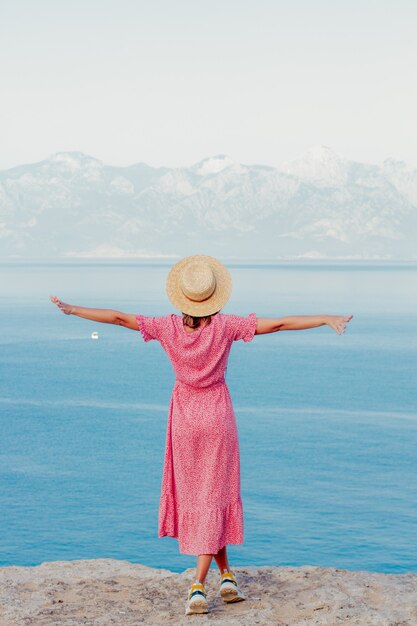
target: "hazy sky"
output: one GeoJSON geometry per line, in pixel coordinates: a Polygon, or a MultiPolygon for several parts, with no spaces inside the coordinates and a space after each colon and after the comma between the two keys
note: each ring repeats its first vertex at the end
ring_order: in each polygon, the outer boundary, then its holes
{"type": "Polygon", "coordinates": [[[147,0],[2,0],[0,7],[0,111],[0,169],[42,159],[57,151],[80,150],[112,164],[125,165],[141,161],[154,165],[187,166],[208,156],[223,153],[243,163],[263,163],[278,166],[316,144],[326,144],[349,158],[377,162],[389,156],[405,160],[417,167],[417,36],[417,3],[413,0],[304,0],[147,0]]]}

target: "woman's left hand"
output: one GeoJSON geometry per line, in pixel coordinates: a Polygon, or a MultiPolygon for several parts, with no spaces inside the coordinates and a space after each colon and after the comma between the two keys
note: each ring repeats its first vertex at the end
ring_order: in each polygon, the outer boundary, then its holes
{"type": "Polygon", "coordinates": [[[346,316],[328,315],[326,318],[326,324],[338,333],[339,335],[345,332],[346,326],[348,322],[352,319],[353,315],[346,316]]]}
{"type": "Polygon", "coordinates": [[[53,303],[57,305],[58,307],[64,314],[69,315],[72,313],[73,306],[69,304],[65,303],[60,300],[55,296],[51,296],[50,299],[53,303]]]}

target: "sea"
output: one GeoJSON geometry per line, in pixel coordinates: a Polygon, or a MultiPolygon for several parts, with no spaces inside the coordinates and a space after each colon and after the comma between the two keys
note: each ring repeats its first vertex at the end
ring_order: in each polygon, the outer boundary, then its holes
{"type": "MultiPolygon", "coordinates": [[[[233,281],[233,294],[222,312],[265,317],[324,314],[353,315],[345,333],[339,335],[327,326],[255,336],[254,341],[233,343],[226,378],[234,405],[239,434],[245,542],[228,547],[231,566],[262,565],[291,566],[311,565],[389,573],[417,572],[417,264],[404,262],[283,261],[275,263],[235,261],[227,262],[233,281]]],[[[174,312],[165,293],[165,278],[175,259],[82,260],[26,261],[17,259],[0,262],[0,565],[32,566],[47,561],[106,558],[121,559],[178,572],[195,565],[196,557],[179,553],[177,539],[157,536],[158,511],[169,402],[175,375],[167,356],[157,341],[143,342],[139,332],[62,314],[49,300],[50,294],[72,304],[157,316],[174,312]]]]}

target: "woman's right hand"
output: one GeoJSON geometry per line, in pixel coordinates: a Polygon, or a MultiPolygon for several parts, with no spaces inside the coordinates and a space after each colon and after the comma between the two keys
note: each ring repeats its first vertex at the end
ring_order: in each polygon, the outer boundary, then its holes
{"type": "Polygon", "coordinates": [[[352,319],[353,315],[348,316],[344,316],[328,315],[326,318],[326,324],[334,330],[339,334],[341,334],[345,331],[347,323],[352,319]]]}
{"type": "Polygon", "coordinates": [[[56,304],[61,311],[69,316],[72,312],[73,306],[69,304],[65,303],[60,300],[55,296],[51,296],[50,299],[54,304],[56,304]]]}

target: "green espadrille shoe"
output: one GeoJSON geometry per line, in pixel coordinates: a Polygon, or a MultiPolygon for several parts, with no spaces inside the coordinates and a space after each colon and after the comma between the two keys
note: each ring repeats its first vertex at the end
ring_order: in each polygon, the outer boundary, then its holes
{"type": "Polygon", "coordinates": [[[205,589],[203,584],[199,582],[194,582],[189,589],[187,602],[186,604],[185,615],[197,614],[204,613],[208,613],[208,606],[205,589]]]}
{"type": "Polygon", "coordinates": [[[224,601],[228,603],[234,602],[241,601],[246,599],[242,591],[238,588],[237,581],[234,574],[230,571],[226,571],[221,574],[220,594],[224,601]]]}

